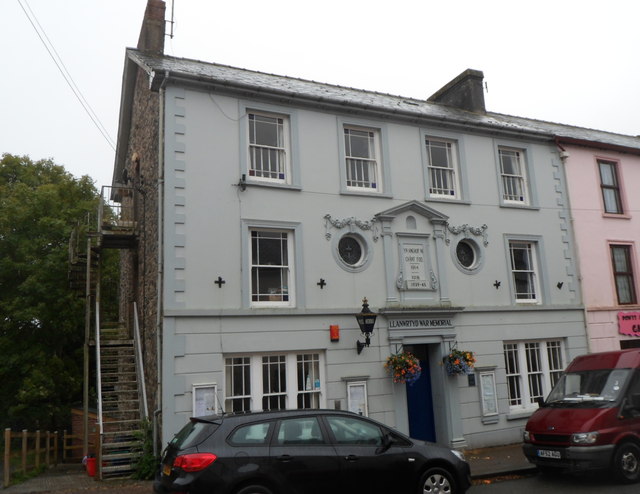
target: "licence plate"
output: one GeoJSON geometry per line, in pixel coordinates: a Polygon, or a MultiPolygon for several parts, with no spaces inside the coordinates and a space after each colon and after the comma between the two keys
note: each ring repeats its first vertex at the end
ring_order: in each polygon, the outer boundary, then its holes
{"type": "Polygon", "coordinates": [[[171,466],[170,464],[167,464],[163,465],[163,475],[166,476],[170,476],[171,472],[171,466]]]}
{"type": "Polygon", "coordinates": [[[545,458],[557,459],[561,459],[561,453],[560,451],[548,450],[538,450],[537,453],[538,453],[538,457],[545,458]]]}

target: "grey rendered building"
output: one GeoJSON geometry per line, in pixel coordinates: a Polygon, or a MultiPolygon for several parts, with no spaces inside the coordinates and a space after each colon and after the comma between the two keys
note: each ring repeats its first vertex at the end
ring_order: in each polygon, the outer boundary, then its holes
{"type": "Polygon", "coordinates": [[[457,447],[476,447],[519,442],[526,419],[570,359],[588,349],[562,163],[552,135],[541,124],[485,111],[480,71],[467,70],[426,102],[162,55],[164,2],[150,0],[139,46],[126,52],[114,186],[129,185],[137,191],[136,213],[140,231],[137,247],[122,257],[129,288],[122,297],[139,301],[151,404],[166,443],[190,415],[209,412],[307,407],[352,409],[418,437],[457,447]],[[424,372],[414,385],[394,383],[383,366],[388,356],[409,350],[419,358],[424,372]],[[474,352],[477,364],[472,375],[448,376],[441,362],[453,348],[474,352]],[[356,342],[363,339],[355,318],[366,297],[377,318],[369,346],[358,352],[356,342]]]}

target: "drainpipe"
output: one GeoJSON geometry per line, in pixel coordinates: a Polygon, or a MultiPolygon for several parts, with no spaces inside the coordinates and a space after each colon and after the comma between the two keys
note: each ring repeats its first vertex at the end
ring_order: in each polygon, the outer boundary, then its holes
{"type": "Polygon", "coordinates": [[[157,184],[158,218],[157,283],[156,331],[157,377],[157,407],[153,414],[153,435],[154,439],[153,446],[154,456],[158,457],[161,450],[161,441],[158,436],[159,428],[158,419],[162,410],[162,340],[161,336],[163,317],[163,277],[164,267],[163,263],[164,243],[164,218],[163,214],[164,206],[164,126],[165,88],[169,73],[166,70],[159,91],[158,139],[158,180],[157,184]]]}

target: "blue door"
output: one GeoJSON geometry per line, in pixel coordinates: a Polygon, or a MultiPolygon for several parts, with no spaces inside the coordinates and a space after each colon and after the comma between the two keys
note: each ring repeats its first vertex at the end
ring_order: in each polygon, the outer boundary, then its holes
{"type": "Polygon", "coordinates": [[[420,356],[420,365],[422,369],[422,373],[419,379],[411,385],[407,384],[406,389],[409,425],[410,436],[417,439],[434,442],[436,441],[432,393],[428,358],[425,352],[419,352],[424,354],[420,356]]]}

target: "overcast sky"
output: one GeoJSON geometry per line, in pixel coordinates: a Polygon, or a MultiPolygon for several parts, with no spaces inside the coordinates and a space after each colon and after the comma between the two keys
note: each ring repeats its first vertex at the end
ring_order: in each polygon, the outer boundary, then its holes
{"type": "MultiPolygon", "coordinates": [[[[165,54],[397,95],[425,99],[467,68],[483,70],[488,89],[484,99],[490,111],[633,135],[640,133],[640,2],[634,0],[482,0],[391,0],[324,0],[318,3],[301,0],[175,0],[174,37],[166,39],[165,54]]],[[[147,0],[2,0],[0,8],[0,35],[2,67],[0,73],[0,153],[25,154],[35,160],[49,157],[76,176],[91,175],[97,186],[110,184],[115,150],[90,119],[47,52],[22,8],[32,11],[64,66],[113,141],[116,137],[125,47],[135,46],[147,0]]],[[[171,14],[171,0],[167,0],[167,20],[171,14]]]]}

